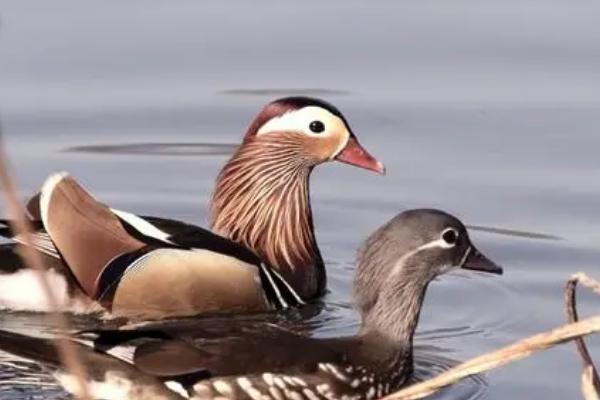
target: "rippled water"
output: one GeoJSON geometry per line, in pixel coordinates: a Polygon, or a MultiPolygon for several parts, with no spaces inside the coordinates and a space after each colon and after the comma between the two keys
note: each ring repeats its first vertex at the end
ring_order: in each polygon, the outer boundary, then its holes
{"type": "MultiPolygon", "coordinates": [[[[383,177],[333,162],[314,171],[311,190],[318,240],[328,266],[330,291],[321,310],[305,322],[321,336],[354,333],[358,323],[349,295],[355,249],[370,232],[404,208],[438,207],[457,215],[471,226],[475,243],[506,269],[502,278],[459,272],[436,281],[428,292],[417,339],[417,378],[428,377],[462,360],[564,322],[561,288],[571,273],[582,270],[596,277],[600,261],[600,162],[598,157],[600,106],[599,4],[582,2],[576,6],[559,2],[509,1],[500,3],[460,0],[447,9],[435,2],[402,2],[369,8],[357,3],[332,4],[308,3],[293,9],[279,3],[264,3],[264,9],[241,3],[235,13],[224,6],[181,3],[104,2],[93,5],[63,0],[54,3],[2,2],[2,31],[0,35],[0,106],[8,148],[24,196],[36,190],[50,172],[68,169],[103,202],[138,213],[168,216],[206,225],[207,204],[216,174],[262,103],[285,94],[317,95],[340,106],[365,147],[387,164],[388,175],[383,177]]],[[[566,345],[489,373],[469,379],[438,394],[438,398],[578,398],[580,366],[572,345],[566,345]]],[[[30,332],[44,330],[45,320],[39,315],[1,312],[1,328],[30,332]]],[[[0,398],[64,398],[58,389],[24,385],[0,390],[0,398]]],[[[10,363],[1,354],[0,379],[24,380],[21,361],[10,363]]],[[[583,314],[597,311],[598,299],[584,294],[579,304],[583,314]]],[[[600,352],[600,340],[591,338],[591,354],[600,352]]],[[[76,326],[89,327],[95,321],[77,317],[76,326]]]]}

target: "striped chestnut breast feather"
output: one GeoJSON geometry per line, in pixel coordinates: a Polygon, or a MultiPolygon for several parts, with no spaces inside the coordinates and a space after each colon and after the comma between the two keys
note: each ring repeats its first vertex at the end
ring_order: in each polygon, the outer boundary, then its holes
{"type": "Polygon", "coordinates": [[[284,272],[287,268],[292,271],[303,265],[310,264],[318,253],[314,236],[311,210],[309,202],[309,176],[312,169],[309,158],[305,157],[303,150],[304,143],[300,134],[287,133],[257,140],[250,139],[241,146],[219,175],[212,203],[213,228],[216,232],[243,244],[253,250],[268,263],[284,272]]]}

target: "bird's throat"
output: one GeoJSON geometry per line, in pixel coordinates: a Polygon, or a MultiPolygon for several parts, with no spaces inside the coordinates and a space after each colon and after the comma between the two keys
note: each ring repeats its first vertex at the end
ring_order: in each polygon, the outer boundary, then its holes
{"type": "Polygon", "coordinates": [[[223,169],[219,175],[212,203],[212,227],[215,232],[246,246],[255,252],[272,267],[276,268],[300,295],[305,298],[314,297],[324,284],[324,274],[320,254],[315,240],[309,194],[309,179],[312,167],[303,163],[299,149],[292,146],[256,144],[248,143],[241,147],[223,169]]]}

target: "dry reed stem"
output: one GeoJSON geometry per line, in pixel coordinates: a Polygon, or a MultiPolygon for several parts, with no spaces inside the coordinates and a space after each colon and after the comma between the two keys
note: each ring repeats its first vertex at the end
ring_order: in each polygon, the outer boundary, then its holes
{"type": "MultiPolygon", "coordinates": [[[[583,338],[580,337],[575,339],[577,349],[583,364],[583,369],[581,381],[581,388],[583,395],[586,400],[599,400],[600,382],[598,374],[583,338]]],[[[600,283],[581,272],[572,275],[566,284],[564,292],[566,313],[569,322],[577,322],[579,318],[576,307],[576,287],[579,282],[586,287],[591,289],[600,295],[600,283]]]]}
{"type": "Polygon", "coordinates": [[[5,197],[5,206],[11,225],[11,229],[22,238],[23,245],[20,250],[20,254],[28,267],[34,270],[38,279],[51,310],[49,316],[55,327],[64,337],[56,338],[55,342],[61,361],[68,371],[76,377],[76,381],[79,387],[78,397],[85,400],[92,399],[86,382],[87,372],[77,353],[77,349],[65,336],[69,330],[69,324],[63,314],[58,311],[58,303],[55,295],[43,272],[47,270],[41,255],[30,246],[32,229],[17,194],[16,185],[8,169],[8,164],[0,131],[0,181],[5,197]]]}
{"type": "Polygon", "coordinates": [[[594,376],[597,375],[594,366],[590,364],[590,366],[585,367],[582,373],[581,384],[581,389],[585,400],[600,400],[600,399],[596,385],[594,381],[594,376]]]}
{"type": "Polygon", "coordinates": [[[468,376],[484,372],[526,357],[535,352],[546,349],[584,335],[600,332],[600,316],[596,316],[581,321],[561,326],[550,331],[538,334],[519,341],[492,352],[487,353],[460,364],[439,375],[428,380],[405,388],[383,398],[387,400],[410,399],[420,399],[446,386],[456,382],[468,376]]]}

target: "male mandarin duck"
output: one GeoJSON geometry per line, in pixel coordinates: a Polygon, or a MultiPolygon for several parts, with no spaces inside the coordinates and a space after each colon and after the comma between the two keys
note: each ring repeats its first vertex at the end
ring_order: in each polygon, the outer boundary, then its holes
{"type": "MultiPolygon", "coordinates": [[[[93,398],[142,400],[149,399],[280,400],[374,400],[397,390],[408,383],[413,373],[413,338],[428,285],[438,276],[458,268],[501,274],[502,269],[479,252],[472,243],[463,224],[453,216],[438,210],[420,209],[402,212],[370,236],[359,252],[354,282],[354,299],[362,318],[361,328],[356,335],[336,338],[318,338],[305,336],[272,324],[243,325],[237,318],[223,319],[220,325],[210,320],[198,320],[195,326],[178,325],[173,321],[131,329],[80,332],[74,339],[88,371],[90,393],[93,398]]],[[[49,369],[64,388],[77,394],[76,381],[60,364],[55,347],[50,340],[0,330],[0,349],[38,361],[49,369]]]]}
{"type": "MultiPolygon", "coordinates": [[[[257,312],[297,305],[321,295],[326,287],[326,274],[322,258],[315,239],[309,193],[309,178],[314,167],[328,161],[336,160],[384,174],[384,167],[361,146],[341,112],[326,101],[304,97],[286,97],[267,104],[251,123],[241,144],[219,174],[211,204],[212,231],[178,221],[154,217],[142,217],[108,207],[95,199],[72,177],[65,173],[56,174],[47,179],[41,190],[27,205],[28,214],[36,229],[34,244],[53,267],[49,272],[54,286],[64,292],[59,295],[65,308],[77,304],[100,304],[114,315],[132,318],[157,318],[219,312],[257,312]]],[[[0,305],[36,309],[45,308],[35,299],[42,294],[34,292],[24,284],[22,263],[12,243],[0,247],[1,268],[6,272],[0,276],[0,305]],[[2,298],[15,293],[27,298],[29,305],[2,298]]],[[[0,234],[22,243],[22,238],[13,236],[6,220],[0,234]]]]}

